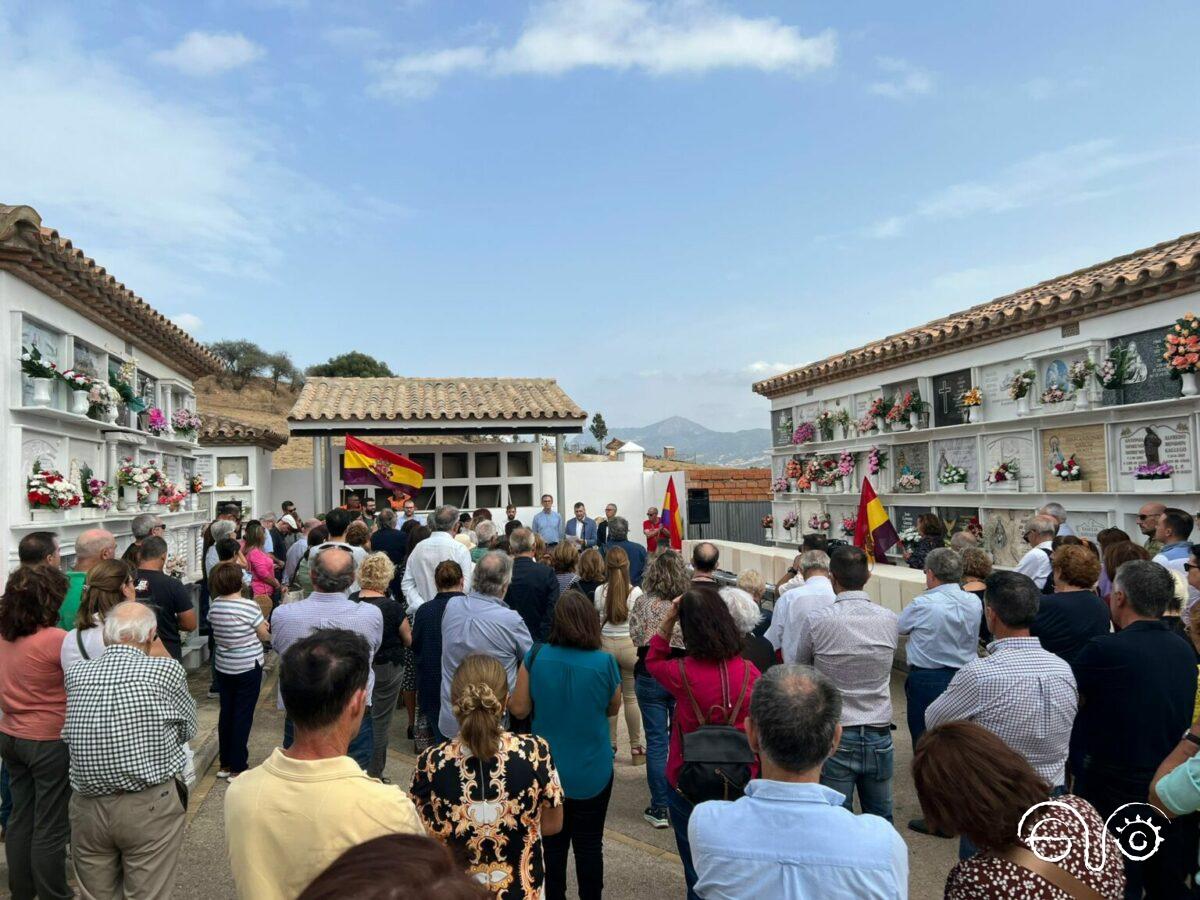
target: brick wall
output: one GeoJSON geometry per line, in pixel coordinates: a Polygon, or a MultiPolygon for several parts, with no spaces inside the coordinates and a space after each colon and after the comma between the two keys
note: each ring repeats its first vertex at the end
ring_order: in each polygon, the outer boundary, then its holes
{"type": "Polygon", "coordinates": [[[709,468],[689,468],[686,472],[686,484],[688,489],[708,489],[711,502],[740,501],[769,501],[772,496],[770,488],[771,474],[769,469],[736,469],[717,467],[709,468]]]}

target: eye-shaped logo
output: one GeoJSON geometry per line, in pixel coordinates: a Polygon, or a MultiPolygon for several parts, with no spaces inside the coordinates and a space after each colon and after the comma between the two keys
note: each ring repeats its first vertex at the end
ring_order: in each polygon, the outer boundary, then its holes
{"type": "MultiPolygon", "coordinates": [[[[1082,833],[1085,866],[1096,874],[1103,869],[1107,859],[1108,845],[1105,834],[1093,835],[1087,821],[1079,810],[1067,803],[1057,800],[1048,800],[1031,807],[1021,818],[1017,830],[1018,836],[1037,857],[1047,862],[1056,863],[1067,857],[1074,848],[1074,839],[1069,832],[1077,831],[1082,833]],[[1093,839],[1099,847],[1093,848],[1093,839]]],[[[1158,808],[1148,803],[1135,802],[1119,806],[1105,821],[1104,830],[1111,836],[1118,851],[1132,862],[1144,861],[1156,853],[1164,841],[1163,831],[1170,819],[1158,808]]]]}

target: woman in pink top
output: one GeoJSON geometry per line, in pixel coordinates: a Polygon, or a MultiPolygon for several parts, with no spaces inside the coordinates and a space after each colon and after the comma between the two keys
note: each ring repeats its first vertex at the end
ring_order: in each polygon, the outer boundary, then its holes
{"type": "Polygon", "coordinates": [[[280,583],[275,576],[275,559],[263,549],[267,535],[261,523],[255,520],[246,524],[244,536],[244,552],[248,568],[251,574],[251,588],[254,596],[273,596],[274,592],[280,588],[280,583]]]}
{"type": "MultiPolygon", "coordinates": [[[[676,700],[671,732],[666,777],[671,789],[668,794],[668,809],[687,883],[689,900],[695,897],[696,872],[692,862],[687,830],[693,804],[676,790],[683,762],[683,735],[695,731],[703,724],[731,724],[744,732],[753,687],[760,673],[754,665],[742,658],[743,636],[719,593],[711,587],[693,587],[675,601],[673,609],[662,622],[658,631],[651,639],[645,661],[647,670],[676,700]],[[678,621],[687,653],[685,659],[671,658],[670,641],[678,621]],[[698,708],[707,719],[705,723],[695,714],[698,708]]],[[[754,766],[751,777],[758,773],[754,766]]]]}
{"type": "Polygon", "coordinates": [[[20,566],[10,575],[0,605],[0,754],[10,773],[13,808],[8,824],[5,847],[11,892],[14,897],[72,898],[67,882],[65,849],[69,838],[69,753],[60,735],[65,722],[66,700],[60,654],[66,631],[55,626],[69,585],[64,574],[47,565],[20,566]]]}

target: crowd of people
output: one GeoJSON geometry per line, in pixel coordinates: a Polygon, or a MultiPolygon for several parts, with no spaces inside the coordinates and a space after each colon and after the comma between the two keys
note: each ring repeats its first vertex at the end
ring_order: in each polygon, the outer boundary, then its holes
{"type": "Polygon", "coordinates": [[[809,535],[771,602],[759,572],[724,573],[717,546],[701,541],[684,557],[652,507],[637,543],[614,505],[597,522],[580,503],[565,522],[548,494],[530,525],[444,506],[420,516],[411,501],[381,508],[352,494],[344,505],[305,520],[287,503],[281,515],[245,520],[236,504],[222,505],[205,532],[200,617],[182,583],[165,572],[164,522],[150,513],[133,519],[134,543],[118,558],[115,536],[98,528],[77,537],[72,571],[64,573],[54,533],[27,533],[0,603],[0,790],[10,889],[14,897],[73,897],[66,863],[85,897],[169,897],[183,834],[197,717],[181,663],[186,633],[202,633],[211,650],[212,693],[219,698],[219,777],[226,779],[225,834],[234,881],[242,898],[357,897],[391,876],[413,880],[415,896],[565,897],[572,854],[579,896],[598,899],[604,891],[604,837],[622,720],[633,765],[645,767],[648,826],[673,830],[689,897],[906,897],[910,856],[893,820],[893,668],[901,652],[913,778],[923,814],[909,829],[959,841],[959,862],[947,876],[946,897],[1187,897],[1200,846],[1200,694],[1198,690],[1200,558],[1188,512],[1148,502],[1139,513],[1140,540],[1112,527],[1091,541],[1073,534],[1063,508],[1051,503],[1030,519],[1023,536],[1029,550],[1014,571],[999,571],[969,532],[947,537],[937,516],[921,517],[908,565],[923,572],[926,588],[897,614],[871,598],[872,562],[863,550],[809,535]],[[250,767],[249,741],[268,652],[279,655],[280,744],[262,764],[250,767]],[[1124,856],[1104,824],[1127,803],[1152,803],[1166,814],[1152,823],[1161,845],[1143,859],[1124,856]],[[392,785],[385,774],[392,723],[401,706],[417,759],[410,784],[392,785]],[[1031,852],[1032,830],[1062,850],[1051,862],[1031,852]]]}

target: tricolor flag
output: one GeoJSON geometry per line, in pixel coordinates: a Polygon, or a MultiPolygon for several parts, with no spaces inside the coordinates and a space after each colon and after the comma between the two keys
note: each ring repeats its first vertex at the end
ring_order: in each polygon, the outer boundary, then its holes
{"type": "Polygon", "coordinates": [[[682,550],[682,543],[683,523],[672,475],[670,477],[660,512],[660,522],[670,531],[670,548],[674,550],[682,550]]]}
{"type": "Polygon", "coordinates": [[[882,503],[877,496],[868,479],[864,476],[853,545],[865,549],[872,560],[885,560],[886,551],[899,542],[899,537],[882,503]]]}
{"type": "Polygon", "coordinates": [[[345,439],[343,482],[348,485],[372,485],[413,496],[422,485],[425,473],[424,468],[407,457],[348,435],[345,439]]]}

